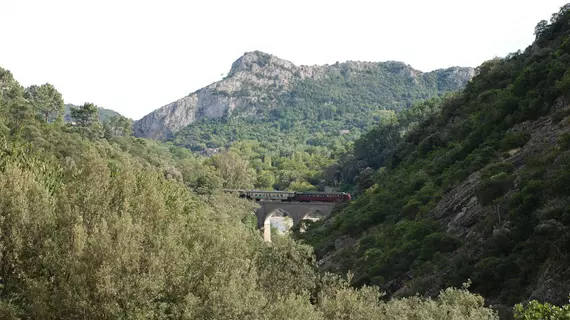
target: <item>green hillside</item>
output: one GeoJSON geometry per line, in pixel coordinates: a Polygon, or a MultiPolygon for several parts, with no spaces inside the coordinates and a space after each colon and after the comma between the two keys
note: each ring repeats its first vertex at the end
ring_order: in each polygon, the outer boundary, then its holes
{"type": "Polygon", "coordinates": [[[537,25],[535,42],[524,51],[511,54],[505,58],[487,61],[477,69],[477,75],[460,94],[424,104],[425,114],[433,113],[425,120],[411,126],[406,117],[377,127],[356,142],[353,151],[344,155],[326,170],[327,180],[345,189],[356,191],[357,199],[339,210],[329,220],[316,222],[300,238],[314,247],[324,269],[343,273],[351,269],[355,274],[353,285],[376,285],[392,296],[407,296],[416,293],[435,295],[442,288],[471,280],[473,289],[488,299],[492,305],[509,313],[514,302],[536,299],[557,303],[566,303],[570,289],[570,193],[569,184],[570,138],[570,42],[570,6],[566,5],[548,23],[544,21],[537,25]]]}
{"type": "Polygon", "coordinates": [[[232,93],[233,98],[263,93],[263,98],[257,100],[254,106],[248,104],[237,108],[228,116],[218,119],[206,119],[194,122],[176,133],[168,140],[176,145],[198,151],[207,148],[230,148],[239,152],[255,164],[254,168],[260,178],[254,185],[259,189],[322,190],[327,186],[321,170],[333,162],[334,158],[345,152],[351,143],[378,123],[391,121],[396,118],[396,114],[411,107],[414,103],[429,98],[438,97],[462,88],[469,78],[470,68],[445,69],[422,74],[399,62],[369,63],[365,69],[357,63],[348,62],[333,65],[322,78],[297,80],[292,83],[291,88],[284,92],[273,92],[268,88],[257,87],[232,93]]]}
{"type": "MultiPolygon", "coordinates": [[[[393,116],[392,111],[398,112],[407,109],[415,102],[461,89],[469,76],[459,75],[448,69],[410,76],[415,71],[401,62],[378,63],[364,70],[357,64],[348,62],[333,66],[321,79],[307,79],[294,81],[291,88],[284,92],[273,93],[267,88],[259,88],[251,87],[250,91],[265,90],[267,96],[256,103],[254,116],[251,112],[252,106],[247,105],[238,108],[225,118],[214,120],[204,120],[193,123],[176,134],[172,141],[179,145],[198,150],[208,147],[223,147],[236,141],[247,140],[255,140],[270,144],[274,150],[284,149],[292,145],[322,146],[330,148],[348,141],[354,140],[383,118],[393,116]],[[341,130],[348,130],[349,134],[341,134],[341,130]]],[[[233,93],[234,96],[252,94],[246,91],[233,93]]]]}

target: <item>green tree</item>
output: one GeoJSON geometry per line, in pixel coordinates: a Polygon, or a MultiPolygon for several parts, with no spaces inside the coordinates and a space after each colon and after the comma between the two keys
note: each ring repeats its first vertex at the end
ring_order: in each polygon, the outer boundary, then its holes
{"type": "Polygon", "coordinates": [[[514,309],[515,311],[515,318],[523,320],[566,320],[570,319],[570,304],[560,307],[553,305],[549,303],[541,303],[535,300],[532,300],[525,305],[521,304],[517,304],[514,309]]]}
{"type": "Polygon", "coordinates": [[[534,33],[534,34],[537,38],[540,37],[543,32],[547,29],[548,23],[546,20],[542,20],[535,26],[534,33]]]}
{"type": "Polygon", "coordinates": [[[53,85],[47,83],[40,86],[33,85],[25,89],[24,97],[29,101],[33,108],[34,112],[40,114],[46,122],[57,120],[61,121],[63,116],[64,106],[63,98],[53,85]]]}
{"type": "Polygon", "coordinates": [[[99,121],[98,108],[94,104],[90,103],[86,103],[79,108],[71,107],[70,114],[75,123],[74,127],[76,131],[85,136],[89,138],[94,139],[102,138],[104,135],[104,131],[102,126],[99,121]]]}
{"type": "Polygon", "coordinates": [[[118,115],[106,119],[103,123],[103,126],[105,133],[106,138],[121,136],[125,136],[132,135],[132,124],[130,120],[125,117],[118,115]]]}
{"type": "Polygon", "coordinates": [[[254,183],[257,179],[255,171],[251,168],[248,160],[242,158],[237,154],[231,151],[224,152],[211,158],[209,162],[217,171],[219,175],[223,180],[223,187],[233,189],[249,189],[253,188],[254,183]]]}
{"type": "Polygon", "coordinates": [[[76,125],[83,127],[88,127],[98,122],[98,108],[94,104],[90,103],[85,103],[84,105],[78,108],[72,107],[70,111],[72,119],[75,121],[76,125]]]}

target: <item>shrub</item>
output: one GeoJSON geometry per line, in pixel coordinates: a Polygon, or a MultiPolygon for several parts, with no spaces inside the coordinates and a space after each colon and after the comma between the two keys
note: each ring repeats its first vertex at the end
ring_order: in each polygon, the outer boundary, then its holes
{"type": "Polygon", "coordinates": [[[501,172],[480,183],[477,187],[476,196],[481,205],[486,205],[501,196],[505,194],[512,186],[513,181],[513,177],[505,172],[501,172]]]}
{"type": "Polygon", "coordinates": [[[525,306],[522,304],[517,304],[514,309],[515,313],[515,319],[530,320],[566,320],[570,319],[570,304],[560,307],[546,303],[541,303],[535,300],[531,301],[525,306]]]}
{"type": "Polygon", "coordinates": [[[433,233],[427,236],[423,239],[422,244],[420,251],[420,258],[428,260],[432,258],[436,252],[440,252],[444,253],[453,251],[461,244],[459,240],[453,236],[447,233],[441,232],[436,232],[438,233],[433,233]]]}
{"type": "Polygon", "coordinates": [[[494,163],[487,166],[481,171],[481,178],[485,180],[490,178],[491,177],[501,173],[512,173],[514,170],[514,166],[512,163],[506,162],[497,162],[499,163],[494,163]]]}
{"type": "Polygon", "coordinates": [[[526,143],[530,138],[530,134],[525,132],[508,132],[501,141],[500,144],[501,151],[506,151],[512,149],[518,148],[524,146],[526,143]]]}
{"type": "Polygon", "coordinates": [[[561,135],[557,142],[562,150],[566,150],[570,149],[570,133],[565,133],[561,135]]]}

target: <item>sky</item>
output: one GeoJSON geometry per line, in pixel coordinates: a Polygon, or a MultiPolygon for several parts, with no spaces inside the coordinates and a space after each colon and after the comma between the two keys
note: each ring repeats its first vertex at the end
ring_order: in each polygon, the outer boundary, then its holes
{"type": "Polygon", "coordinates": [[[260,50],[300,65],[333,64],[338,61],[402,61],[421,71],[457,66],[476,67],[486,60],[525,48],[534,40],[534,28],[541,19],[547,20],[567,1],[551,0],[453,0],[352,0],[348,1],[286,0],[206,0],[200,1],[92,0],[0,0],[0,67],[10,70],[23,86],[51,83],[61,92],[66,103],[81,104],[88,102],[110,109],[136,120],[158,108],[222,78],[229,71],[231,64],[246,52],[260,50]]]}

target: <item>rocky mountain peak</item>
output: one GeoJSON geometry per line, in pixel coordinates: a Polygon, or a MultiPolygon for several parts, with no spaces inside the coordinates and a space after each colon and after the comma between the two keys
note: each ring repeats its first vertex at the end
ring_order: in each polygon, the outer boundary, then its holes
{"type": "MultiPolygon", "coordinates": [[[[227,76],[223,79],[196,91],[191,94],[158,109],[135,123],[133,128],[135,136],[159,139],[167,138],[197,120],[222,118],[232,115],[257,117],[263,108],[282,108],[278,98],[291,92],[294,85],[300,81],[308,81],[317,86],[318,81],[327,81],[341,77],[352,79],[367,76],[370,86],[385,86],[395,77],[404,78],[411,77],[414,85],[427,85],[421,78],[424,74],[401,62],[373,62],[351,61],[331,65],[297,66],[291,62],[260,51],[247,52],[233,63],[227,76]],[[239,107],[239,113],[233,112],[239,107]]],[[[438,72],[437,90],[446,91],[462,87],[471,77],[455,70],[438,72]],[[450,73],[439,79],[442,72],[450,73]]]]}
{"type": "Polygon", "coordinates": [[[279,69],[291,70],[295,68],[295,65],[291,62],[281,59],[273,55],[259,51],[255,51],[251,52],[247,52],[233,63],[229,73],[228,72],[228,77],[231,77],[240,72],[257,72],[264,68],[279,69]]]}

